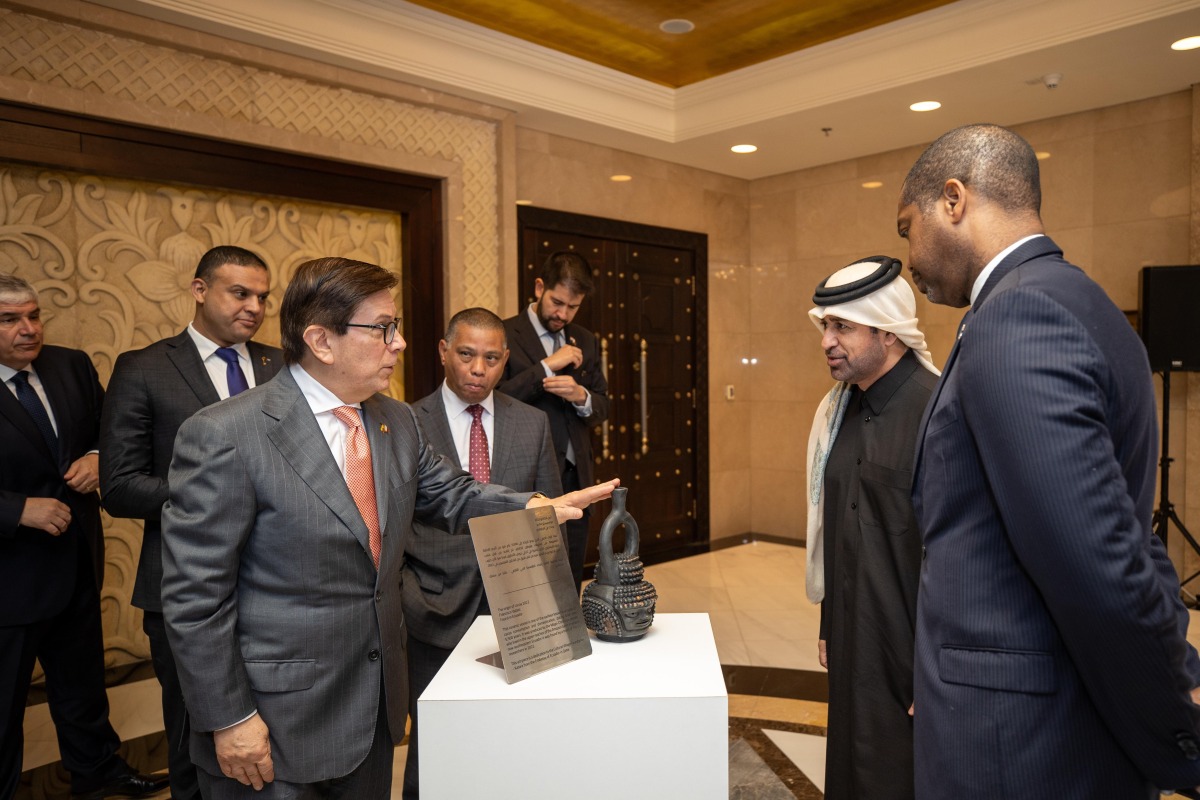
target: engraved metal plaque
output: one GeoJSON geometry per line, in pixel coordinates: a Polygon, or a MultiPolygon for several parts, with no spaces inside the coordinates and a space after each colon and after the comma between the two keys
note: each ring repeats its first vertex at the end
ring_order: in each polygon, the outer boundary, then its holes
{"type": "Polygon", "coordinates": [[[546,506],[474,518],[468,524],[482,575],[507,681],[513,683],[560,665],[591,654],[591,646],[554,509],[546,506]]]}

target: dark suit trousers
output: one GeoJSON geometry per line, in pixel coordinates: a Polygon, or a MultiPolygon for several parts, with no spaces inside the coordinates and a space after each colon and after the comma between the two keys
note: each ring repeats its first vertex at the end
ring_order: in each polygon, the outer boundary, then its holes
{"type": "Polygon", "coordinates": [[[63,766],[70,771],[72,791],[88,791],[130,770],[117,753],[121,741],[108,721],[109,708],[104,681],[103,645],[99,594],[93,578],[88,547],[81,547],[78,578],[73,596],[65,609],[53,618],[25,625],[0,626],[0,703],[4,709],[4,728],[0,738],[0,798],[8,800],[14,796],[21,772],[23,744],[23,720],[35,657],[44,668],[48,706],[55,725],[63,766]]]}
{"type": "Polygon", "coordinates": [[[201,797],[196,769],[189,755],[190,726],[174,657],[167,638],[164,618],[162,612],[144,611],[143,629],[149,640],[154,670],[161,688],[163,713],[168,749],[168,761],[171,791],[173,800],[194,800],[201,797]]]}
{"type": "MultiPolygon", "coordinates": [[[[583,517],[577,520],[568,520],[565,524],[567,554],[576,590],[576,596],[580,595],[582,584],[589,528],[589,511],[585,508],[583,517]]],[[[581,489],[578,471],[574,465],[568,463],[562,474],[562,486],[564,494],[581,489]]]]}

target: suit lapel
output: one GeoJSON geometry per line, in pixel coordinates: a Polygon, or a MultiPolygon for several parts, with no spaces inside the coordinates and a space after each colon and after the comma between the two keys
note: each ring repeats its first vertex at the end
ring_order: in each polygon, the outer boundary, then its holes
{"type": "Polygon", "coordinates": [[[267,353],[266,348],[251,340],[247,345],[254,374],[256,386],[261,386],[273,377],[281,366],[273,363],[273,357],[267,353]]]}
{"type": "Polygon", "coordinates": [[[369,558],[369,536],[366,526],[309,405],[289,372],[282,369],[276,380],[270,381],[265,388],[267,394],[262,403],[263,413],[278,422],[267,429],[267,436],[301,479],[343,523],[360,543],[369,558]]]}
{"type": "MultiPolygon", "coordinates": [[[[19,402],[8,386],[0,387],[0,413],[7,418],[26,438],[34,449],[54,465],[56,472],[60,466],[56,455],[51,453],[50,449],[33,419],[19,402]]],[[[40,369],[35,364],[39,377],[47,391],[48,396],[52,396],[50,387],[46,384],[47,376],[53,371],[49,369],[40,369]]],[[[56,419],[62,419],[56,411],[56,419]]]]}
{"type": "Polygon", "coordinates": [[[518,338],[517,344],[532,362],[537,362],[547,357],[540,338],[529,319],[527,307],[518,315],[516,327],[518,338]]]}
{"type": "Polygon", "coordinates": [[[167,356],[179,372],[182,379],[192,391],[202,406],[212,405],[219,401],[220,397],[210,378],[197,349],[187,330],[168,341],[167,356]]]}
{"type": "Polygon", "coordinates": [[[421,406],[422,415],[421,422],[434,450],[443,455],[458,468],[467,469],[460,461],[457,446],[453,439],[443,398],[439,387],[431,401],[421,406]]]}
{"type": "Polygon", "coordinates": [[[491,444],[492,459],[490,474],[493,483],[504,484],[504,480],[514,448],[499,446],[499,442],[511,441],[509,427],[511,420],[508,399],[493,392],[494,423],[493,428],[493,440],[491,444]]]}

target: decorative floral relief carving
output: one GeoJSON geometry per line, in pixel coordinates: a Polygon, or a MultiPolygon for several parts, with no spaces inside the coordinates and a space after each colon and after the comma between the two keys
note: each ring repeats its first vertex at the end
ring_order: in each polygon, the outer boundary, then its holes
{"type": "MultiPolygon", "coordinates": [[[[117,355],[181,331],[191,320],[195,306],[188,289],[202,253],[217,244],[237,244],[261,255],[271,271],[271,295],[260,340],[278,344],[278,308],[284,288],[300,262],[332,254],[369,261],[401,273],[400,218],[386,213],[282,198],[254,196],[12,166],[0,169],[0,270],[24,276],[39,290],[48,342],[87,351],[106,385],[117,355]]],[[[141,522],[105,516],[106,576],[102,599],[107,664],[116,664],[148,657],[148,647],[141,631],[141,613],[129,604],[140,548],[141,522]]],[[[396,370],[392,394],[403,397],[402,370],[396,370]]]]}

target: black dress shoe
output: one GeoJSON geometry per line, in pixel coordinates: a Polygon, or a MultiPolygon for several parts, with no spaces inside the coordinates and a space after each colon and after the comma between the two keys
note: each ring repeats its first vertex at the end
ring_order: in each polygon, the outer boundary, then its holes
{"type": "Polygon", "coordinates": [[[88,792],[72,793],[72,800],[103,800],[110,797],[118,797],[139,798],[151,795],[167,787],[169,783],[169,776],[165,773],[150,775],[132,772],[110,780],[101,786],[88,792]]]}

